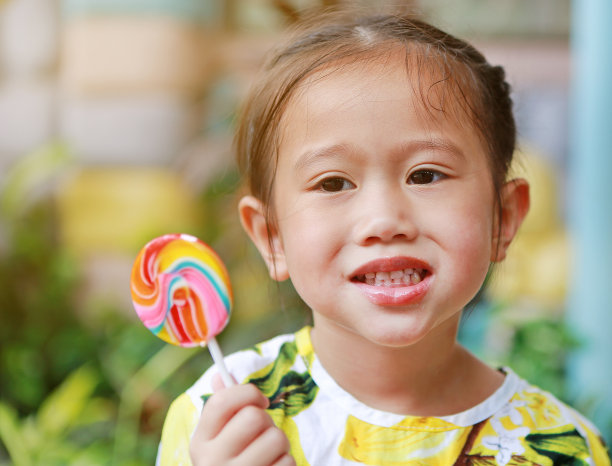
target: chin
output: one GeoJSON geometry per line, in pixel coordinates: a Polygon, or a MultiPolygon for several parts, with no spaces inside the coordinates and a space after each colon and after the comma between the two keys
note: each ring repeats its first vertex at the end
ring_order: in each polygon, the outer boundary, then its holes
{"type": "Polygon", "coordinates": [[[430,329],[400,328],[396,327],[391,329],[383,329],[369,328],[361,334],[362,337],[375,344],[382,347],[395,348],[403,348],[412,346],[423,340],[429,333],[430,329]]]}

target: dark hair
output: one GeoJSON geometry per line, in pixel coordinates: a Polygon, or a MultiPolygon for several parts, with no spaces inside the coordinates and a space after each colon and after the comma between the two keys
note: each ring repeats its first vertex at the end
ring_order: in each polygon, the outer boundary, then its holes
{"type": "Polygon", "coordinates": [[[268,61],[261,76],[252,89],[247,99],[240,118],[235,141],[239,169],[246,178],[249,191],[266,206],[270,218],[274,178],[278,157],[279,123],[287,105],[299,84],[314,72],[326,66],[377,57],[401,45],[405,50],[407,72],[416,77],[416,90],[420,96],[425,110],[432,115],[461,111],[468,117],[479,134],[487,154],[496,194],[497,208],[501,206],[501,188],[506,178],[516,144],[516,131],[509,85],[506,81],[503,67],[490,65],[481,53],[468,43],[442,31],[423,21],[407,15],[360,15],[338,13],[315,17],[299,25],[285,44],[278,48],[268,61]],[[423,70],[433,73],[434,79],[420,80],[423,70]]]}

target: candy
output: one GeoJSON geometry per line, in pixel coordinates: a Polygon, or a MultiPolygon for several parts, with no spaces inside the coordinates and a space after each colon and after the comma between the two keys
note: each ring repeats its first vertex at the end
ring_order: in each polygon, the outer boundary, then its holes
{"type": "Polygon", "coordinates": [[[152,240],[141,250],[135,261],[131,275],[131,292],[134,307],[140,319],[149,330],[164,341],[185,347],[202,346],[211,342],[225,327],[228,323],[232,305],[232,292],[227,270],[215,252],[203,242],[192,236],[184,234],[168,234],[152,240]]]}
{"type": "Polygon", "coordinates": [[[207,345],[226,387],[236,383],[225,367],[223,355],[215,338],[225,327],[228,323],[233,301],[231,287],[227,270],[218,256],[209,246],[192,236],[184,234],[168,234],[152,240],[140,251],[133,266],[131,276],[131,294],[134,307],[140,319],[151,332],[166,342],[185,347],[202,346],[207,345]]]}

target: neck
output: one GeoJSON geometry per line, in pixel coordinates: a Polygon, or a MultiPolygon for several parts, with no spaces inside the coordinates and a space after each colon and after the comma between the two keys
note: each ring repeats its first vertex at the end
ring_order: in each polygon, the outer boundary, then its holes
{"type": "Polygon", "coordinates": [[[336,328],[332,331],[326,326],[315,327],[312,332],[313,346],[322,365],[341,387],[362,402],[374,408],[394,413],[419,416],[440,416],[458,413],[478,404],[495,391],[503,381],[503,376],[482,363],[456,342],[458,319],[437,327],[431,334],[412,345],[398,348],[382,346],[367,340],[349,330],[336,328]]]}

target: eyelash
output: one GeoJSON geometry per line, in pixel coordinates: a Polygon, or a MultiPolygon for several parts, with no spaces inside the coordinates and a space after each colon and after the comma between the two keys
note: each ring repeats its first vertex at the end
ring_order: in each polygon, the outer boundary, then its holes
{"type": "MultiPolygon", "coordinates": [[[[408,185],[422,185],[431,184],[446,178],[446,175],[434,169],[421,169],[413,172],[409,175],[406,181],[408,185]],[[425,180],[421,179],[422,180],[415,179],[415,177],[422,177],[423,175],[427,178],[425,180]]],[[[316,188],[321,191],[331,193],[335,193],[354,188],[355,186],[352,182],[342,177],[337,176],[326,178],[317,183],[316,188]]]]}
{"type": "Polygon", "coordinates": [[[446,178],[446,175],[436,170],[432,169],[422,169],[414,171],[410,174],[406,180],[407,184],[416,185],[422,185],[434,183],[442,179],[446,178]],[[422,182],[416,182],[415,176],[421,176],[423,175],[427,176],[427,181],[419,180],[422,182]]]}
{"type": "Polygon", "coordinates": [[[322,180],[318,183],[316,187],[320,190],[324,192],[335,193],[354,188],[355,186],[353,183],[346,179],[341,177],[330,177],[322,180]],[[332,186],[329,185],[332,183],[336,184],[332,186]],[[342,186],[338,186],[339,183],[342,186]]]}

